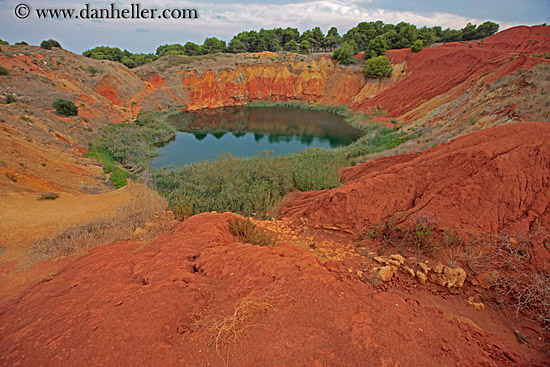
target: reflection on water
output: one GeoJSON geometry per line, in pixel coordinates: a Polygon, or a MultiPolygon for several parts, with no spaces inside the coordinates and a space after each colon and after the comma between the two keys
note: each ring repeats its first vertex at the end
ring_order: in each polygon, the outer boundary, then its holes
{"type": "Polygon", "coordinates": [[[225,151],[235,156],[251,156],[267,150],[273,151],[275,155],[293,153],[311,147],[319,147],[332,148],[349,144],[361,136],[361,131],[349,126],[341,117],[326,113],[296,109],[247,107],[246,106],[210,109],[183,113],[172,118],[171,122],[175,124],[178,131],[176,139],[159,149],[160,156],[152,162],[156,168],[169,165],[180,166],[201,160],[214,159],[225,151]]]}

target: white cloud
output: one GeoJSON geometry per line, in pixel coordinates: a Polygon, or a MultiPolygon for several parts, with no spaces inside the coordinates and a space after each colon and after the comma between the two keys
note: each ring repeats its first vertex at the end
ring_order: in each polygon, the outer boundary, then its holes
{"type": "MultiPolygon", "coordinates": [[[[38,38],[47,33],[59,37],[61,42],[80,48],[94,47],[96,42],[115,44],[123,48],[128,47],[132,49],[153,50],[160,44],[168,42],[183,42],[192,41],[200,43],[207,37],[212,36],[227,40],[241,31],[264,28],[284,27],[293,27],[303,31],[319,25],[326,33],[331,26],[337,27],[341,35],[362,21],[381,21],[394,24],[403,21],[421,26],[432,26],[439,25],[445,28],[462,28],[469,22],[479,24],[486,20],[443,12],[423,13],[383,9],[373,7],[371,1],[351,0],[308,0],[300,2],[271,4],[244,0],[234,3],[165,0],[139,1],[142,8],[171,9],[196,8],[199,12],[199,19],[163,20],[107,20],[101,22],[81,19],[77,20],[40,20],[30,17],[25,20],[17,20],[12,12],[20,0],[0,1],[0,22],[4,25],[3,36],[13,40],[38,38]],[[140,40],[134,38],[137,29],[150,31],[140,33],[140,40]]],[[[46,3],[37,0],[26,0],[32,8],[46,7],[51,8],[71,8],[80,9],[87,3],[94,7],[108,7],[113,0],[88,0],[77,3],[65,0],[51,0],[46,3]]],[[[115,5],[122,9],[138,1],[122,0],[114,0],[115,5]]],[[[501,24],[501,29],[505,29],[522,22],[500,22],[496,19],[490,19],[501,24]]]]}
{"type": "Polygon", "coordinates": [[[330,27],[335,26],[343,33],[360,22],[381,20],[385,22],[394,24],[404,21],[421,26],[431,26],[440,25],[444,28],[462,28],[469,22],[480,24],[483,20],[439,12],[428,15],[420,15],[414,12],[402,11],[393,11],[381,9],[366,9],[357,2],[341,1],[312,0],[306,2],[280,5],[272,4],[237,4],[230,7],[219,5],[204,5],[200,10],[201,21],[196,24],[197,31],[208,30],[221,36],[230,36],[246,29],[252,29],[282,27],[296,27],[303,31],[319,25],[326,32],[330,27]]]}

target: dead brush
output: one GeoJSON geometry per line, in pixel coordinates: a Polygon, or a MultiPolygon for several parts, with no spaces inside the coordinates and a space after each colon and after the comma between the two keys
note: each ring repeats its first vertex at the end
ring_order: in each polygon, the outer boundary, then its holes
{"type": "Polygon", "coordinates": [[[459,246],[459,251],[456,257],[457,261],[472,272],[472,273],[479,274],[494,267],[491,262],[493,252],[496,242],[495,235],[488,234],[480,237],[474,236],[462,242],[459,246]]]}
{"type": "Polygon", "coordinates": [[[85,253],[90,249],[101,244],[130,238],[135,229],[144,225],[147,220],[157,213],[165,209],[167,205],[166,200],[150,189],[143,185],[130,182],[123,190],[132,196],[132,200],[128,203],[117,209],[113,217],[105,217],[70,227],[49,238],[37,242],[27,250],[29,266],[35,262],[55,257],[67,256],[73,254],[85,253]]]}
{"type": "Polygon", "coordinates": [[[550,273],[545,269],[538,268],[534,263],[533,254],[536,246],[548,246],[550,242],[550,237],[548,233],[537,230],[526,236],[512,236],[505,234],[496,235],[491,238],[492,251],[486,257],[486,262],[499,271],[499,275],[492,283],[492,287],[496,292],[497,301],[512,308],[517,319],[523,316],[539,325],[542,343],[547,345],[543,348],[548,349],[548,337],[550,333],[550,273]]]}
{"type": "Polygon", "coordinates": [[[537,272],[534,274],[528,274],[524,273],[513,275],[502,276],[495,280],[494,285],[500,295],[504,299],[509,298],[513,299],[516,316],[518,319],[521,313],[525,314],[531,319],[540,323],[543,330],[550,332],[550,274],[546,272],[537,272]]]}
{"type": "Polygon", "coordinates": [[[236,306],[234,311],[230,315],[224,316],[215,315],[205,317],[201,315],[190,315],[194,322],[190,328],[190,332],[201,332],[205,334],[208,340],[207,345],[210,347],[215,347],[217,353],[227,364],[228,355],[222,356],[223,349],[232,345],[236,344],[241,336],[245,335],[247,331],[255,327],[262,326],[256,322],[259,318],[274,310],[285,303],[289,301],[289,296],[278,290],[269,290],[262,294],[254,296],[250,295],[242,299],[236,306]]]}

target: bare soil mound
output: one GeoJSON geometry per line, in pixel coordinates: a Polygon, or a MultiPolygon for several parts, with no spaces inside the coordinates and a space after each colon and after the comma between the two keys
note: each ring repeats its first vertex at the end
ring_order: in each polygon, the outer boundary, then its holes
{"type": "Polygon", "coordinates": [[[282,207],[279,212],[284,217],[307,218],[311,224],[321,227],[353,230],[372,226],[395,213],[405,211],[413,218],[424,217],[442,227],[454,229],[462,233],[492,233],[505,232],[513,234],[533,230],[535,226],[548,227],[550,223],[550,125],[546,123],[520,123],[491,128],[459,138],[449,143],[435,147],[424,152],[382,159],[345,169],[343,173],[343,180],[349,182],[337,189],[302,193],[282,207]]]}
{"type": "Polygon", "coordinates": [[[97,248],[88,255],[68,264],[56,277],[33,288],[17,300],[3,306],[0,312],[0,366],[73,366],[78,365],[133,366],[381,366],[524,366],[545,365],[542,360],[532,360],[536,355],[519,355],[494,335],[457,321],[448,321],[440,311],[422,306],[416,301],[382,292],[332,267],[321,265],[309,251],[287,244],[265,247],[235,242],[228,230],[228,222],[235,214],[199,214],[179,225],[172,234],[161,237],[145,246],[137,242],[123,242],[97,248]]]}

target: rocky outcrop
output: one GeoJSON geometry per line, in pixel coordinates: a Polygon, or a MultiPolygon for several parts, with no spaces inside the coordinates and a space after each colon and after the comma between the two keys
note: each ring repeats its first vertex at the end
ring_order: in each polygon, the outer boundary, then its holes
{"type": "Polygon", "coordinates": [[[430,283],[443,287],[449,288],[460,288],[464,285],[467,275],[464,269],[460,267],[452,267],[446,266],[440,263],[436,263],[433,267],[428,267],[428,264],[422,262],[417,264],[418,269],[416,272],[406,264],[405,258],[401,255],[397,254],[393,254],[389,256],[373,256],[374,264],[370,270],[370,281],[375,285],[390,281],[393,277],[395,273],[399,271],[418,281],[421,285],[426,285],[430,283]]]}
{"type": "Polygon", "coordinates": [[[462,287],[467,276],[466,272],[460,267],[456,267],[454,268],[446,266],[440,263],[439,263],[432,267],[429,272],[428,277],[429,281],[443,287],[451,288],[453,287],[458,288],[462,287]]]}
{"type": "Polygon", "coordinates": [[[371,278],[375,284],[381,282],[385,282],[389,281],[404,262],[404,258],[398,254],[393,254],[389,256],[375,256],[373,260],[377,263],[371,270],[371,278]]]}

